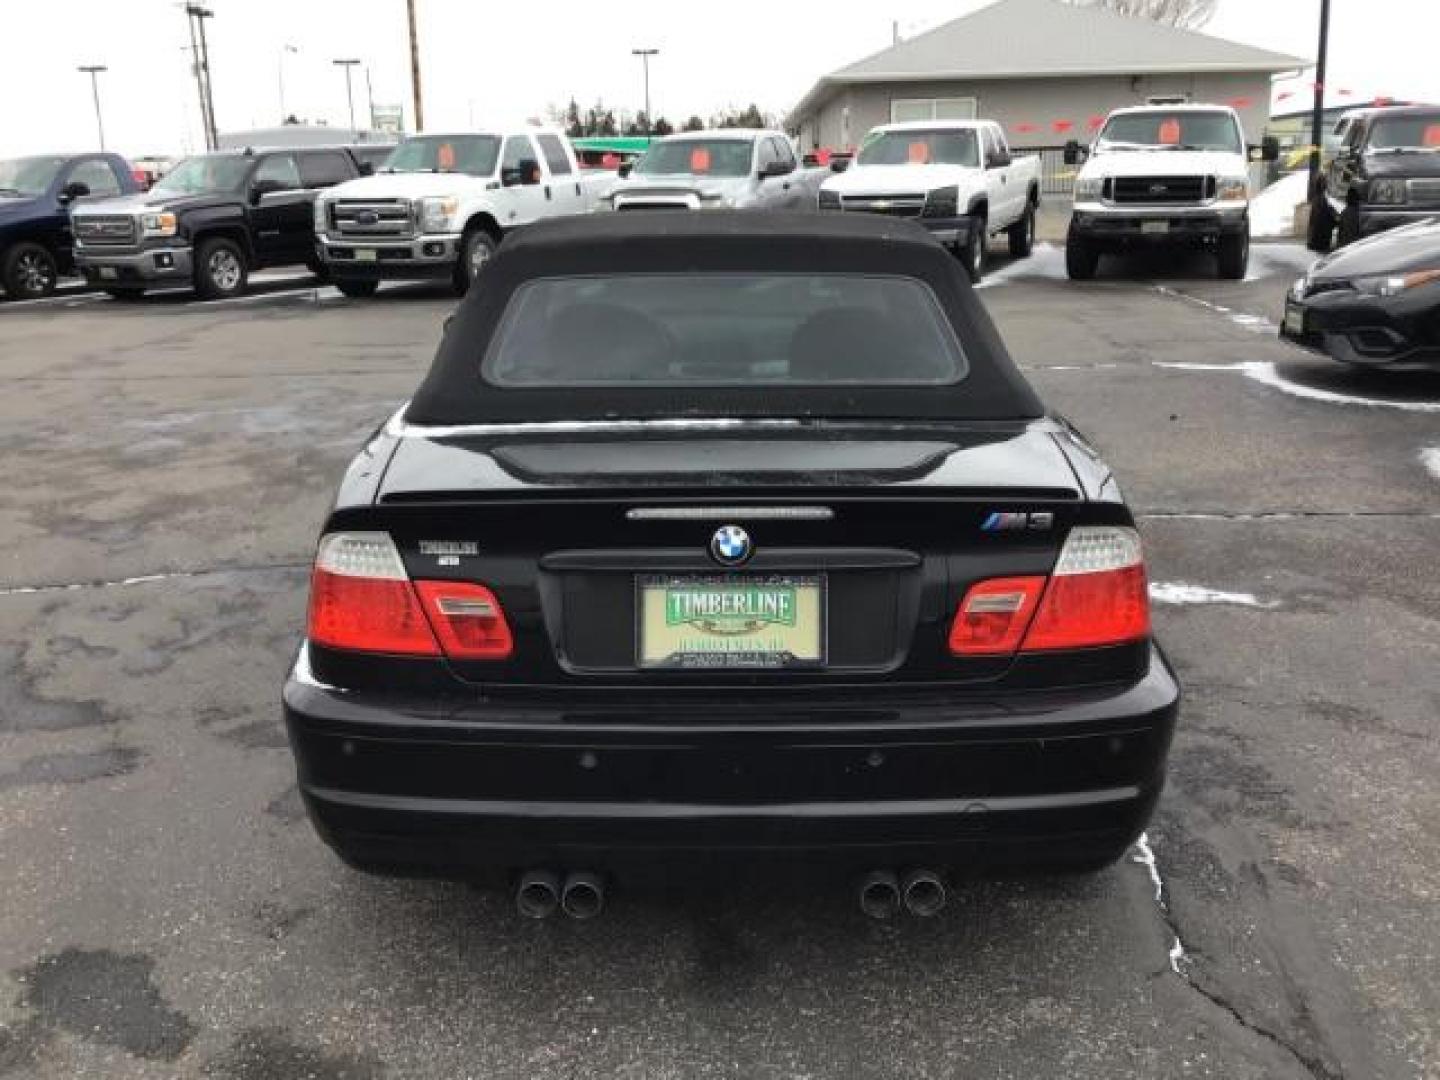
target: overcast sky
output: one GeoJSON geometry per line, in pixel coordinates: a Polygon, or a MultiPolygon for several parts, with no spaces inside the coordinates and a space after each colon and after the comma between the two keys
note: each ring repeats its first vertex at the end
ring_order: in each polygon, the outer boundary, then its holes
{"type": "MultiPolygon", "coordinates": [[[[780,114],[796,103],[818,76],[887,46],[893,18],[907,37],[985,5],[983,0],[892,0],[883,6],[834,0],[726,0],[722,3],[685,3],[680,0],[550,0],[549,4],[492,3],[481,0],[419,0],[426,123],[433,130],[533,117],[573,97],[633,110],[643,105],[640,63],[629,51],[641,45],[662,50],[652,62],[652,97],[656,113],[677,120],[751,102],[780,114]]],[[[100,79],[107,143],[126,155],[173,154],[202,146],[184,9],[172,0],[64,0],[59,4],[0,0],[0,67],[7,90],[0,100],[0,155],[93,147],[97,139],[88,77],[74,70],[78,64],[108,64],[100,79]]],[[[282,55],[285,111],[343,126],[347,116],[344,75],[331,60],[353,56],[368,65],[375,103],[403,103],[411,120],[404,0],[208,0],[215,106],[222,131],[270,125],[279,121],[282,55]]],[[[1332,87],[1349,89],[1357,101],[1379,95],[1440,100],[1440,0],[1332,0],[1332,87]]],[[[1223,0],[1206,32],[1291,54],[1313,56],[1319,0],[1223,0]]],[[[356,68],[356,117],[363,117],[368,100],[365,76],[356,68]]]]}

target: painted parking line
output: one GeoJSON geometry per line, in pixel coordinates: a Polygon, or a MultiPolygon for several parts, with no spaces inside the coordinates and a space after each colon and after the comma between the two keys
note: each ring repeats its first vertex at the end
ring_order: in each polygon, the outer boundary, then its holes
{"type": "Polygon", "coordinates": [[[1440,413],[1440,401],[1406,400],[1393,400],[1349,394],[1296,382],[1286,377],[1272,361],[1251,361],[1235,363],[1211,363],[1152,361],[1154,367],[1173,370],[1236,373],[1295,397],[1330,404],[1370,407],[1422,413],[1440,413]]]}

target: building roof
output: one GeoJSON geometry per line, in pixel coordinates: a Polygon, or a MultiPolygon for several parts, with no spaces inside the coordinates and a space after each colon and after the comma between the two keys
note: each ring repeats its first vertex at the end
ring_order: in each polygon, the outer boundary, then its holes
{"type": "Polygon", "coordinates": [[[804,118],[841,85],[958,79],[971,80],[1024,79],[1123,74],[1139,75],[1208,72],[1275,72],[1301,67],[1309,61],[1138,18],[1116,14],[1103,8],[1051,0],[1001,0],[893,46],[821,78],[792,113],[792,120],[804,118]]]}

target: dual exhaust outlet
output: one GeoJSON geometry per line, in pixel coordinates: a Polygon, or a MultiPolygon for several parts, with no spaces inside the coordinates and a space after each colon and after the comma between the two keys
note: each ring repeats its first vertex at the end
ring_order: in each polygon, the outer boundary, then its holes
{"type": "Polygon", "coordinates": [[[858,885],[858,901],[862,912],[872,919],[887,920],[900,912],[902,908],[910,915],[923,918],[933,917],[943,909],[947,901],[947,887],[942,877],[935,871],[921,868],[910,871],[901,876],[890,870],[875,870],[864,876],[858,885]]]}
{"type": "Polygon", "coordinates": [[[577,920],[591,919],[602,913],[605,903],[605,885],[598,875],[585,871],[571,872],[562,878],[553,872],[542,870],[531,870],[522,874],[516,886],[515,899],[517,910],[521,915],[531,919],[540,920],[548,918],[558,910],[577,920]]]}

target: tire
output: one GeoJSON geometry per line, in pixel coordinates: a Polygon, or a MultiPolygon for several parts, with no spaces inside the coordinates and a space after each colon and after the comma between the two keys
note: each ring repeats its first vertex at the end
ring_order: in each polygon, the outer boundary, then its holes
{"type": "Polygon", "coordinates": [[[1065,252],[1067,277],[1072,280],[1082,281],[1094,279],[1099,261],[1099,252],[1087,242],[1072,234],[1067,239],[1065,252]]]}
{"type": "Polygon", "coordinates": [[[1032,254],[1035,231],[1036,204],[1032,201],[1028,201],[1022,218],[1008,229],[1009,252],[1013,258],[1023,258],[1032,254]]]}
{"type": "Polygon", "coordinates": [[[134,302],[140,300],[144,293],[144,290],[140,288],[115,288],[113,287],[102,290],[113,299],[122,302],[134,302]]]}
{"type": "Polygon", "coordinates": [[[8,296],[14,300],[38,299],[54,294],[58,281],[58,267],[53,253],[42,245],[31,242],[21,242],[14,245],[5,252],[0,271],[0,279],[8,296]]]}
{"type": "Polygon", "coordinates": [[[1336,247],[1343,247],[1360,239],[1360,212],[1358,203],[1349,202],[1339,217],[1336,233],[1336,247]]]}
{"type": "Polygon", "coordinates": [[[482,228],[474,227],[465,234],[461,244],[460,257],[454,274],[454,285],[456,292],[460,295],[467,293],[476,276],[494,254],[498,246],[495,238],[482,228]]]}
{"type": "Polygon", "coordinates": [[[988,234],[987,229],[987,220],[983,217],[974,217],[966,243],[957,250],[972,284],[979,284],[983,278],[988,234]]]}
{"type": "Polygon", "coordinates": [[[248,270],[244,253],[238,244],[226,238],[217,237],[203,241],[199,246],[194,272],[195,290],[202,299],[225,299],[240,296],[245,292],[248,280],[248,270]]]}
{"type": "Polygon", "coordinates": [[[1250,245],[1248,226],[1245,230],[1235,235],[1222,235],[1219,240],[1217,254],[1218,271],[1221,278],[1229,280],[1240,280],[1244,278],[1247,270],[1250,245]]]}
{"type": "Polygon", "coordinates": [[[329,272],[328,265],[318,259],[312,259],[305,262],[306,269],[321,282],[329,282],[329,272]]]}
{"type": "Polygon", "coordinates": [[[378,281],[372,280],[355,279],[349,280],[341,279],[333,282],[334,286],[345,296],[352,299],[368,298],[374,296],[378,288],[378,281]]]}
{"type": "Polygon", "coordinates": [[[1335,225],[1334,217],[1327,200],[1323,196],[1310,202],[1310,213],[1307,234],[1307,248],[1312,251],[1323,254],[1331,250],[1335,225]]]}

